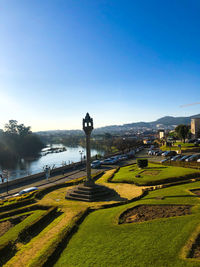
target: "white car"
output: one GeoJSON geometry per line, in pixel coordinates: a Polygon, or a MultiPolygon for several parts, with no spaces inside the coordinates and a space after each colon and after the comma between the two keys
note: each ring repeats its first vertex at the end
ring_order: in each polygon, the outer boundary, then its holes
{"type": "Polygon", "coordinates": [[[175,155],[177,156],[172,157],[171,161],[179,161],[177,160],[183,157],[184,156],[180,155],[175,155]]]}
{"type": "Polygon", "coordinates": [[[27,188],[22,190],[18,193],[13,196],[18,196],[28,193],[38,190],[38,188],[36,187],[29,187],[31,188],[27,188]]]}

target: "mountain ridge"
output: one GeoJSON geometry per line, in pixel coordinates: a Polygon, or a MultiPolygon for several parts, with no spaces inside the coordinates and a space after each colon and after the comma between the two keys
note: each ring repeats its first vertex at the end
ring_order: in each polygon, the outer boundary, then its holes
{"type": "MultiPolygon", "coordinates": [[[[160,125],[160,128],[164,128],[168,127],[169,128],[173,128],[177,125],[182,124],[190,124],[192,118],[200,118],[200,114],[190,116],[186,117],[181,117],[165,116],[151,122],[142,122],[144,121],[138,122],[128,123],[120,125],[113,125],[105,126],[94,129],[94,133],[107,132],[125,131],[132,130],[140,128],[147,128],[158,129],[157,125],[161,124],[160,125]]],[[[38,134],[49,133],[62,133],[66,132],[66,134],[77,134],[82,133],[82,130],[48,130],[46,131],[41,131],[37,132],[38,134]]]]}

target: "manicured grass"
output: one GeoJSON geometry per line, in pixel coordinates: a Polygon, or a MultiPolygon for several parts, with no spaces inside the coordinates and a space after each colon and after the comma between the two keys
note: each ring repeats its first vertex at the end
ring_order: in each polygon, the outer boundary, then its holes
{"type": "Polygon", "coordinates": [[[200,178],[200,172],[197,170],[189,168],[176,167],[172,166],[165,166],[158,164],[149,163],[148,167],[143,169],[139,169],[136,164],[120,168],[120,170],[116,173],[112,179],[113,182],[120,182],[135,183],[139,185],[150,185],[168,182],[177,181],[181,179],[188,178],[190,175],[192,179],[193,174],[196,178],[199,175],[200,178]],[[141,177],[136,177],[138,175],[141,177]]]}
{"type": "Polygon", "coordinates": [[[81,225],[77,233],[72,238],[55,266],[77,266],[114,266],[161,267],[181,266],[192,267],[196,267],[200,266],[200,262],[196,260],[183,259],[183,248],[199,223],[200,217],[200,199],[194,195],[188,190],[194,188],[200,188],[200,181],[195,183],[171,187],[150,192],[144,199],[130,204],[104,210],[95,211],[88,216],[81,225]],[[178,217],[173,217],[165,219],[157,219],[141,223],[135,223],[118,225],[118,219],[120,214],[128,208],[141,204],[173,204],[186,204],[197,205],[192,210],[192,214],[178,217]],[[157,196],[164,196],[163,200],[158,199],[157,196]]]}
{"type": "Polygon", "coordinates": [[[181,145],[181,147],[195,147],[194,143],[185,143],[181,142],[177,142],[173,145],[176,146],[181,145]]]}
{"type": "MultiPolygon", "coordinates": [[[[20,245],[19,249],[13,258],[8,261],[5,266],[42,266],[58,245],[60,241],[67,232],[69,232],[80,213],[85,212],[90,206],[97,209],[104,205],[110,204],[117,203],[123,200],[119,197],[114,197],[108,201],[108,200],[101,202],[92,202],[94,203],[66,200],[65,197],[66,193],[69,188],[64,187],[51,191],[53,192],[46,193],[43,197],[38,203],[38,204],[46,206],[57,206],[63,214],[62,214],[42,230],[37,236],[32,238],[28,243],[24,245],[20,245]]],[[[134,185],[129,185],[111,184],[108,185],[116,187],[116,191],[125,198],[130,199],[141,194],[142,190],[134,185]]],[[[98,183],[103,183],[103,185],[115,170],[110,170],[103,175],[98,181],[98,183]]]]}
{"type": "Polygon", "coordinates": [[[193,150],[197,150],[199,149],[200,151],[200,148],[196,147],[193,143],[187,143],[179,142],[175,142],[177,143],[173,143],[175,144],[171,147],[164,145],[159,148],[162,150],[173,150],[178,151],[176,150],[180,151],[180,147],[179,149],[178,145],[181,145],[181,150],[183,151],[187,150],[191,151],[193,150]]]}

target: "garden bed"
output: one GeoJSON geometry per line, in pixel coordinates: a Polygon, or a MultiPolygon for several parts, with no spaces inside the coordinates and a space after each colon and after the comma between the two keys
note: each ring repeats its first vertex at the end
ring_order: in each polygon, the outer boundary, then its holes
{"type": "Polygon", "coordinates": [[[125,223],[142,222],[160,218],[167,218],[171,217],[180,216],[191,214],[191,205],[142,205],[135,207],[126,211],[120,216],[119,221],[120,224],[125,223]]]}
{"type": "Polygon", "coordinates": [[[155,185],[168,183],[175,182],[188,179],[200,177],[200,171],[195,169],[178,167],[170,166],[163,166],[159,164],[151,163],[150,162],[147,168],[141,169],[135,164],[129,166],[123,167],[121,167],[119,171],[115,173],[111,180],[110,178],[108,182],[123,183],[133,183],[140,186],[147,185],[155,185]]]}
{"type": "Polygon", "coordinates": [[[21,222],[28,216],[29,216],[29,214],[27,215],[20,216],[12,218],[11,218],[7,220],[3,221],[0,222],[0,236],[4,235],[8,230],[17,224],[21,222]]]}

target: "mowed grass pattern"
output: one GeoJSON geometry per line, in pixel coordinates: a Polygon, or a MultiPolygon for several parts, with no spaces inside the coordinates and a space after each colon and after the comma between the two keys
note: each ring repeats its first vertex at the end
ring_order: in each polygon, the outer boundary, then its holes
{"type": "Polygon", "coordinates": [[[200,188],[200,181],[195,183],[171,187],[150,192],[145,198],[139,201],[122,206],[117,207],[104,210],[95,211],[87,217],[81,225],[78,231],[72,238],[55,266],[119,266],[156,267],[173,266],[177,267],[186,266],[191,266],[200,267],[200,260],[181,259],[181,252],[191,235],[198,225],[200,221],[200,199],[193,194],[188,190],[196,188],[200,188]],[[191,215],[177,217],[173,217],[165,219],[157,219],[146,222],[118,225],[118,219],[120,214],[128,208],[141,204],[173,204],[188,204],[195,205],[191,215]],[[163,200],[159,200],[158,196],[164,196],[163,200]]]}
{"type": "Polygon", "coordinates": [[[181,178],[179,177],[184,177],[190,175],[195,175],[195,177],[198,173],[200,178],[200,172],[197,170],[189,168],[177,167],[169,166],[165,166],[158,164],[149,163],[148,167],[143,169],[139,169],[136,164],[135,164],[120,168],[120,170],[116,173],[115,174],[112,180],[114,182],[119,182],[136,183],[140,185],[144,185],[149,183],[150,182],[155,182],[155,184],[158,184],[160,180],[161,181],[166,180],[170,178],[174,178],[174,182],[175,181],[181,178]],[[139,175],[141,177],[135,177],[139,175]]]}

